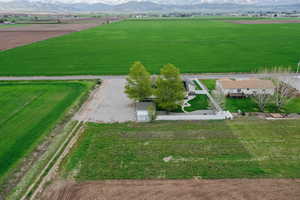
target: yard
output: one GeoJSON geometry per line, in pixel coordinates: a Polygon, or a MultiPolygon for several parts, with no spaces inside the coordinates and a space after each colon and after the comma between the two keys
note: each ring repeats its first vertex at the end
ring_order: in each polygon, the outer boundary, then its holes
{"type": "Polygon", "coordinates": [[[199,110],[207,110],[209,109],[209,105],[208,100],[209,102],[207,95],[197,95],[196,97],[188,102],[191,106],[189,107],[185,107],[185,111],[190,112],[196,111],[199,110]]]}
{"type": "Polygon", "coordinates": [[[206,86],[209,92],[213,92],[211,91],[215,90],[216,86],[216,80],[214,79],[206,79],[204,80],[198,80],[200,81],[206,86]]]}
{"type": "MultiPolygon", "coordinates": [[[[227,97],[225,101],[225,109],[231,112],[238,112],[238,110],[242,111],[243,112],[260,112],[258,105],[250,98],[231,98],[227,97]]],[[[275,103],[271,103],[266,106],[265,112],[273,112],[291,113],[300,113],[300,98],[298,97],[291,99],[287,104],[281,111],[278,111],[278,110],[274,104],[275,103]]]]}
{"type": "Polygon", "coordinates": [[[160,68],[163,64],[170,63],[174,64],[180,68],[182,73],[253,72],[263,67],[284,66],[291,66],[295,68],[299,59],[300,29],[300,24],[236,24],[215,19],[203,19],[198,19],[139,20],[128,20],[86,30],[12,49],[0,52],[0,75],[80,75],[84,74],[88,75],[97,74],[109,75],[114,74],[127,74],[129,68],[134,61],[142,61],[152,73],[158,73],[160,68]]]}
{"type": "Polygon", "coordinates": [[[143,124],[130,123],[118,124],[88,124],[85,132],[79,142],[62,165],[60,171],[61,175],[66,178],[74,178],[78,181],[116,179],[179,179],[202,178],[208,179],[233,178],[299,178],[300,174],[298,169],[300,164],[299,152],[300,148],[300,130],[299,121],[270,121],[250,119],[245,120],[225,121],[177,122],[159,122],[143,124]]]}
{"type": "Polygon", "coordinates": [[[21,163],[23,158],[30,154],[35,147],[42,142],[45,137],[52,131],[56,124],[62,122],[74,106],[78,104],[80,100],[95,83],[91,81],[70,81],[68,82],[0,82],[0,102],[1,106],[0,113],[0,183],[21,163]]]}

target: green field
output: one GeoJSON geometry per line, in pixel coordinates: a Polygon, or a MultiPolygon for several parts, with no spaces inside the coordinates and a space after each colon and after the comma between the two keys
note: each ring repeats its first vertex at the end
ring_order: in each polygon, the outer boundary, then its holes
{"type": "Polygon", "coordinates": [[[27,24],[9,24],[7,25],[0,25],[0,29],[5,28],[15,27],[18,26],[23,26],[27,24]]]}
{"type": "Polygon", "coordinates": [[[130,65],[135,61],[142,61],[151,72],[158,73],[160,68],[163,64],[172,63],[179,67],[183,73],[215,72],[251,72],[261,68],[277,66],[290,66],[295,68],[299,59],[300,51],[299,47],[300,43],[300,24],[269,24],[247,25],[228,23],[221,20],[211,19],[171,19],[167,20],[129,20],[98,27],[83,31],[9,50],[0,52],[0,75],[56,75],[101,74],[105,75],[114,74],[127,74],[130,65]]]}
{"type": "Polygon", "coordinates": [[[159,122],[143,124],[130,123],[120,124],[89,124],[78,144],[65,161],[61,168],[61,175],[66,178],[74,178],[79,181],[111,179],[172,179],[205,178],[300,178],[299,170],[300,160],[299,154],[300,148],[300,130],[299,121],[271,121],[247,119],[246,120],[224,121],[178,122],[159,122]]]}
{"type": "Polygon", "coordinates": [[[0,113],[0,184],[3,178],[10,173],[19,164],[23,157],[29,154],[44,138],[44,136],[48,135],[58,122],[64,119],[66,115],[70,110],[75,101],[78,101],[81,96],[92,86],[92,82],[78,82],[75,81],[71,82],[16,82],[10,83],[0,82],[0,102],[1,106],[0,113]]]}

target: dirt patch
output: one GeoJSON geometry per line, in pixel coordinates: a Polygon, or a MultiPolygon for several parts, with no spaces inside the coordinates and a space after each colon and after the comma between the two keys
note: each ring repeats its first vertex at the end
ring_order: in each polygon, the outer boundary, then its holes
{"type": "Polygon", "coordinates": [[[40,199],[47,200],[92,200],[137,200],[141,199],[146,200],[161,200],[165,199],[188,200],[255,200],[296,200],[300,199],[300,179],[293,180],[281,179],[226,179],[222,180],[124,180],[88,182],[79,183],[64,181],[58,181],[49,186],[40,199]]]}
{"type": "Polygon", "coordinates": [[[237,24],[285,24],[296,23],[300,23],[300,20],[224,20],[227,22],[237,24]]]}
{"type": "MultiPolygon", "coordinates": [[[[107,23],[108,18],[91,23],[66,24],[36,24],[24,26],[18,26],[0,29],[0,51],[9,49],[33,43],[39,41],[49,39],[49,38],[61,36],[70,33],[79,31],[107,23]]],[[[119,19],[114,19],[110,21],[116,21],[119,19]]]]}

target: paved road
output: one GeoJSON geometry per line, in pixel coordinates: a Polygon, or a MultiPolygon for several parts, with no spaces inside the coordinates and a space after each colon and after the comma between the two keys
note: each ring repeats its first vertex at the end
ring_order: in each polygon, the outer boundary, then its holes
{"type": "Polygon", "coordinates": [[[135,113],[135,107],[133,101],[127,98],[126,94],[124,92],[124,87],[127,80],[119,78],[117,79],[110,79],[104,80],[100,87],[95,90],[91,97],[86,103],[83,107],[75,116],[75,120],[82,120],[87,119],[87,121],[94,122],[106,123],[121,122],[134,121],[136,120],[135,113]]]}

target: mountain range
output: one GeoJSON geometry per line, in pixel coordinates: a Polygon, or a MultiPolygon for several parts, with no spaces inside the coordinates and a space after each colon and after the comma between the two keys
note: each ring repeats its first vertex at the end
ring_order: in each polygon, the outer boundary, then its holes
{"type": "Polygon", "coordinates": [[[287,11],[300,10],[300,0],[248,0],[184,0],[186,1],[178,0],[143,0],[131,1],[123,0],[124,3],[114,4],[112,0],[95,0],[94,3],[85,3],[80,0],[69,2],[58,0],[8,0],[4,1],[0,1],[0,11],[32,11],[65,12],[170,12],[181,11],[189,12],[203,11],[210,12],[214,11],[221,12],[231,11],[229,12],[248,11],[287,11]]]}

